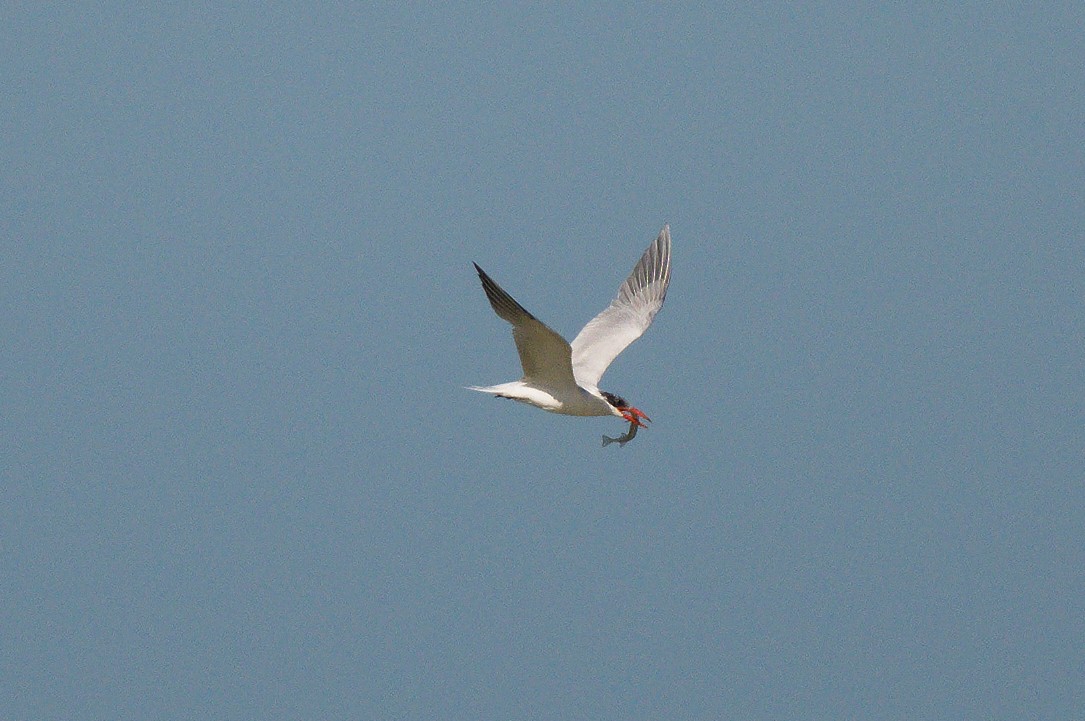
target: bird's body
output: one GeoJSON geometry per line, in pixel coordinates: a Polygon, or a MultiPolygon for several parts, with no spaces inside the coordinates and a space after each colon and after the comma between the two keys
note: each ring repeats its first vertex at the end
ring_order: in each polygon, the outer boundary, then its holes
{"type": "Polygon", "coordinates": [[[483,387],[473,386],[468,389],[491,394],[500,397],[520,401],[548,411],[565,415],[582,416],[593,416],[622,415],[615,407],[608,403],[597,389],[588,390],[578,385],[574,387],[563,386],[559,387],[542,385],[521,380],[496,385],[483,387]]]}
{"type": "Polygon", "coordinates": [[[489,386],[474,386],[469,389],[523,402],[554,413],[577,416],[620,416],[635,426],[644,426],[640,419],[649,420],[642,412],[626,403],[624,399],[599,389],[598,382],[615,357],[644,333],[663,304],[670,278],[670,228],[665,226],[657,238],[644,253],[610,305],[585,326],[571,344],[532,315],[499,286],[475,263],[476,269],[491,305],[498,316],[512,324],[514,338],[524,374],[520,380],[489,386]]]}

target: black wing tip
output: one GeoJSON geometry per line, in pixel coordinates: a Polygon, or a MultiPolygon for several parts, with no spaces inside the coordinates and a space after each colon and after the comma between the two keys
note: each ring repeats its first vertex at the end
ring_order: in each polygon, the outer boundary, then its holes
{"type": "Polygon", "coordinates": [[[493,284],[492,280],[489,276],[478,264],[473,262],[473,265],[476,271],[478,276],[484,287],[485,287],[489,284],[493,284]]]}
{"type": "Polygon", "coordinates": [[[473,263],[475,269],[484,287],[491,286],[497,287],[496,283],[477,263],[473,263]]]}
{"type": "Polygon", "coordinates": [[[513,316],[522,315],[533,320],[537,320],[532,314],[525,309],[480,268],[477,263],[473,263],[476,269],[486,296],[495,312],[504,319],[515,325],[517,321],[513,316]]]}

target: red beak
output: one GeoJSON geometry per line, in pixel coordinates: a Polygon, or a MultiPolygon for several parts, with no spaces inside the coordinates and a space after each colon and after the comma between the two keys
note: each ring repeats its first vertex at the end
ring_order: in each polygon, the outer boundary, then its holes
{"type": "Polygon", "coordinates": [[[639,427],[648,427],[641,419],[650,422],[652,420],[641,411],[634,407],[628,406],[626,407],[621,407],[618,409],[622,414],[623,418],[633,424],[639,427]]]}

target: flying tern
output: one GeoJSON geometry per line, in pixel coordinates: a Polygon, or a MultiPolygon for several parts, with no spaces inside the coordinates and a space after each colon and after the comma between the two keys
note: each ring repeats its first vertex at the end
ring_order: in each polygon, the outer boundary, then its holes
{"type": "Polygon", "coordinates": [[[647,330],[664,302],[670,279],[670,259],[671,241],[669,227],[665,225],[655,240],[648,247],[610,305],[584,326],[571,344],[525,309],[485,273],[478,265],[474,264],[489,302],[498,316],[513,325],[513,336],[524,373],[520,380],[491,386],[473,386],[469,389],[523,402],[554,413],[578,416],[619,416],[630,423],[629,432],[616,439],[604,437],[604,445],[614,441],[624,445],[649,418],[621,397],[598,388],[600,379],[616,357],[647,330]]]}

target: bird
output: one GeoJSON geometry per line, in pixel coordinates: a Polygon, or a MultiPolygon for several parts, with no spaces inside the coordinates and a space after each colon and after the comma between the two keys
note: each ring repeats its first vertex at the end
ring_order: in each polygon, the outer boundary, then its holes
{"type": "Polygon", "coordinates": [[[473,263],[489,302],[498,317],[510,323],[524,375],[520,380],[488,386],[469,386],[468,389],[522,402],[554,413],[576,416],[619,416],[630,423],[629,433],[618,439],[604,438],[604,444],[617,439],[624,445],[650,418],[619,395],[599,389],[598,384],[607,369],[618,355],[645,332],[664,303],[670,280],[671,239],[669,225],[664,225],[658,236],[647,248],[609,305],[584,326],[571,343],[534,316],[496,283],[477,263],[473,263]]]}

